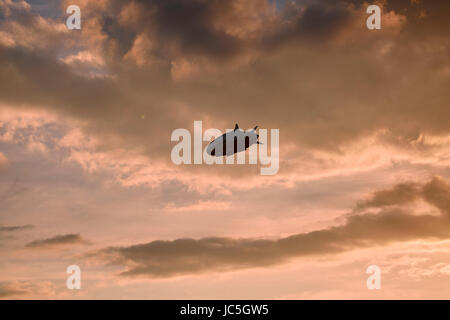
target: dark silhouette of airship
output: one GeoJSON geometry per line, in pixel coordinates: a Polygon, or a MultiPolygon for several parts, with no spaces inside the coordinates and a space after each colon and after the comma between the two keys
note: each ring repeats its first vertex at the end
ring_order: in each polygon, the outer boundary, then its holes
{"type": "Polygon", "coordinates": [[[208,146],[206,151],[209,155],[218,157],[221,156],[229,156],[239,152],[244,151],[252,145],[261,143],[258,140],[259,136],[256,132],[257,126],[252,129],[245,131],[240,129],[236,123],[234,130],[226,133],[219,137],[213,140],[208,146]]]}

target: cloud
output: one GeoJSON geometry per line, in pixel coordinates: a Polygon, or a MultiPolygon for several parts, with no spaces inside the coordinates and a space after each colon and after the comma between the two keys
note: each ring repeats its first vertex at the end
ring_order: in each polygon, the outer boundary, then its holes
{"type": "Polygon", "coordinates": [[[0,171],[5,169],[8,165],[8,160],[4,154],[0,152],[0,171]]]}
{"type": "Polygon", "coordinates": [[[387,208],[376,214],[368,212],[351,216],[341,225],[306,233],[298,234],[276,240],[260,239],[237,239],[221,237],[216,237],[197,239],[179,239],[172,241],[157,241],[125,247],[115,247],[107,248],[99,252],[100,257],[112,263],[128,267],[121,275],[128,276],[164,277],[213,271],[222,271],[273,265],[288,261],[293,258],[314,255],[333,254],[354,249],[387,244],[395,242],[423,239],[450,239],[450,184],[437,177],[422,185],[415,183],[404,183],[389,190],[377,192],[366,202],[366,206],[383,208],[387,204],[404,204],[420,198],[439,210],[440,215],[413,215],[399,207],[387,208]],[[414,196],[409,196],[410,190],[417,190],[414,196]]]}
{"type": "MultiPolygon", "coordinates": [[[[80,33],[56,32],[58,21],[35,17],[32,9],[18,8],[5,19],[5,34],[15,45],[0,45],[0,101],[18,110],[32,106],[81,121],[83,130],[100,141],[99,149],[135,150],[153,161],[160,161],[169,166],[170,134],[174,128],[191,128],[194,120],[205,120],[205,126],[225,129],[238,121],[248,128],[257,124],[269,128],[280,128],[283,144],[295,146],[289,153],[284,153],[286,160],[300,157],[299,150],[324,150],[337,153],[353,141],[387,128],[405,145],[422,134],[450,134],[450,127],[446,121],[449,79],[445,72],[448,43],[430,33],[425,41],[416,41],[412,32],[403,25],[412,17],[397,7],[387,5],[382,8],[391,21],[379,32],[369,32],[364,26],[366,15],[362,1],[295,1],[278,10],[266,0],[169,1],[105,1],[98,5],[86,1],[80,2],[86,21],[80,33]],[[47,35],[39,47],[22,39],[34,39],[34,30],[47,35]],[[80,72],[79,63],[87,63],[89,72],[80,72]],[[30,20],[34,22],[28,29],[23,22],[30,20]],[[56,45],[58,56],[50,53],[56,45]],[[19,25],[22,33],[13,32],[19,25]]],[[[249,175],[244,167],[228,169],[202,166],[201,170],[241,178],[249,175]]],[[[293,170],[299,168],[282,163],[280,172],[289,167],[293,170]]],[[[179,170],[196,170],[183,165],[179,170]]]]}
{"type": "Polygon", "coordinates": [[[26,230],[34,228],[34,226],[30,225],[21,225],[17,226],[0,226],[0,233],[3,232],[12,232],[17,231],[26,230]]]}
{"type": "Polygon", "coordinates": [[[16,296],[21,295],[23,295],[27,293],[27,291],[17,288],[11,283],[7,282],[1,282],[0,285],[0,299],[3,298],[7,298],[16,296]]]}
{"type": "MultiPolygon", "coordinates": [[[[164,62],[189,62],[191,58],[212,60],[221,63],[228,62],[245,55],[276,49],[285,44],[313,38],[319,41],[328,38],[351,21],[352,8],[347,2],[339,3],[328,1],[304,1],[289,5],[284,10],[278,11],[274,3],[264,0],[196,0],[190,1],[170,0],[162,2],[154,0],[146,1],[137,0],[131,2],[109,1],[108,14],[99,19],[101,30],[109,40],[114,40],[115,48],[114,57],[130,57],[142,65],[139,61],[164,62]],[[111,19],[113,15],[118,19],[111,19]]],[[[92,9],[89,3],[81,3],[82,11],[92,9]]]]}
{"type": "Polygon", "coordinates": [[[29,225],[24,225],[8,226],[0,225],[0,239],[11,239],[13,236],[10,234],[17,232],[19,232],[25,230],[33,229],[35,227],[32,225],[27,224],[29,225]]]}
{"type": "MultiPolygon", "coordinates": [[[[361,18],[359,13],[364,11],[364,1],[337,1],[323,0],[289,1],[281,8],[277,8],[274,2],[263,0],[196,0],[190,1],[170,0],[162,2],[155,0],[146,1],[138,0],[130,2],[110,0],[107,8],[109,15],[103,15],[99,20],[101,30],[108,40],[114,40],[115,57],[133,57],[137,62],[146,60],[155,63],[177,63],[182,61],[190,64],[194,58],[204,63],[227,63],[243,56],[257,56],[262,53],[273,52],[286,45],[327,42],[344,29],[353,27],[354,21],[361,18]],[[119,19],[111,19],[115,15],[119,19]]],[[[81,8],[89,11],[93,9],[89,3],[82,3],[81,8]]]]}
{"type": "MultiPolygon", "coordinates": [[[[445,75],[447,45],[431,33],[425,41],[416,41],[404,23],[410,19],[404,11],[388,5],[382,8],[393,22],[388,25],[383,15],[383,30],[372,33],[361,27],[367,15],[360,2],[298,1],[276,10],[265,1],[213,1],[171,1],[166,2],[154,1],[104,1],[100,4],[87,1],[80,2],[85,18],[82,31],[58,36],[44,28],[38,32],[49,33],[43,47],[26,45],[5,27],[5,32],[17,42],[12,46],[0,46],[0,100],[20,117],[32,107],[36,113],[53,115],[57,126],[71,119],[70,127],[83,133],[76,139],[83,147],[66,146],[70,159],[81,164],[89,174],[106,167],[117,177],[116,182],[128,186],[140,185],[155,186],[166,180],[178,180],[192,188],[207,190],[213,185],[222,189],[239,186],[258,186],[278,180],[294,181],[347,173],[392,163],[394,158],[405,156],[398,149],[409,151],[408,159],[418,160],[425,156],[441,160],[447,156],[411,144],[421,137],[450,134],[450,126],[444,121],[447,110],[449,77],[445,75]],[[174,166],[168,156],[174,143],[170,143],[170,132],[176,128],[192,128],[193,120],[203,120],[204,128],[216,127],[224,130],[238,121],[242,127],[280,128],[280,174],[271,180],[255,179],[257,169],[253,166],[174,166]],[[197,37],[187,44],[182,41],[196,30],[202,35],[204,29],[224,34],[239,45],[234,51],[216,55],[207,37],[197,37]],[[199,21],[183,17],[170,30],[165,28],[166,20],[158,17],[181,12],[184,7],[197,13],[199,21]],[[82,73],[79,63],[87,63],[101,69],[103,77],[82,73]],[[183,70],[184,79],[173,79],[174,70],[183,70]],[[46,50],[60,43],[57,57],[46,50]],[[384,132],[385,139],[375,139],[379,132],[384,132]],[[87,150],[88,141],[99,141],[87,150]],[[141,61],[134,66],[133,58],[141,61]],[[110,19],[116,12],[118,19],[110,19]]],[[[27,146],[36,150],[50,150],[33,133],[27,146]]],[[[17,12],[7,23],[21,24],[17,12]]],[[[42,136],[54,143],[45,125],[42,136]]],[[[26,38],[33,38],[32,29],[23,28],[26,38]]],[[[29,127],[14,136],[30,135],[29,127]]],[[[36,11],[26,9],[25,16],[36,15],[36,11]]]]}
{"type": "Polygon", "coordinates": [[[23,48],[42,51],[48,54],[53,50],[60,50],[59,46],[63,44],[63,38],[67,35],[68,31],[63,24],[58,21],[48,18],[46,19],[32,12],[31,6],[25,0],[14,1],[0,0],[0,43],[9,47],[16,46],[23,48]]]}
{"type": "Polygon", "coordinates": [[[64,235],[57,235],[57,236],[45,239],[37,240],[31,242],[27,244],[26,245],[27,248],[43,248],[59,246],[60,246],[83,243],[85,242],[81,237],[79,234],[68,234],[64,235]]]}
{"type": "Polygon", "coordinates": [[[54,298],[56,293],[55,286],[51,281],[42,281],[15,280],[13,281],[4,281],[0,282],[0,299],[23,298],[29,299],[32,298],[37,298],[41,299],[45,297],[50,298],[54,298]]]}
{"type": "Polygon", "coordinates": [[[392,189],[375,192],[373,196],[368,200],[360,201],[356,206],[361,209],[373,207],[378,208],[394,205],[400,205],[412,202],[416,200],[421,197],[421,192],[420,185],[416,184],[408,183],[398,184],[392,189]]]}

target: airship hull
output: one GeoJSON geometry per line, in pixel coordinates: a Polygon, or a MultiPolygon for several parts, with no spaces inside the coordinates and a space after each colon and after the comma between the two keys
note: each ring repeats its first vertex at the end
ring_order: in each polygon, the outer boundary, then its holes
{"type": "Polygon", "coordinates": [[[226,133],[212,141],[208,146],[206,151],[209,155],[218,157],[223,156],[230,156],[236,153],[244,151],[254,144],[258,144],[258,135],[256,132],[256,128],[248,131],[241,130],[236,126],[235,130],[226,133]]]}

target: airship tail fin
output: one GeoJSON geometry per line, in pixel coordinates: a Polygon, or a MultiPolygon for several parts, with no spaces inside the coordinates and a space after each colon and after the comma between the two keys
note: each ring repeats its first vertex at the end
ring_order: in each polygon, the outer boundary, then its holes
{"type": "Polygon", "coordinates": [[[235,125],[234,131],[238,130],[239,128],[237,122],[235,125]]]}

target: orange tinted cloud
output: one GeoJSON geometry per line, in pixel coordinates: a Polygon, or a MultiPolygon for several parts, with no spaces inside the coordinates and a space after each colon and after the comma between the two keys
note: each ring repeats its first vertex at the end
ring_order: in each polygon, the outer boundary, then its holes
{"type": "Polygon", "coordinates": [[[296,257],[337,253],[358,248],[389,244],[394,242],[424,239],[450,239],[450,185],[438,177],[417,187],[417,191],[411,192],[416,184],[402,184],[389,190],[376,192],[372,199],[366,202],[366,206],[383,208],[386,204],[403,204],[421,198],[440,211],[440,216],[424,215],[413,215],[399,208],[386,209],[377,214],[365,213],[351,216],[341,225],[306,233],[294,235],[276,240],[219,238],[189,239],[179,239],[172,241],[156,241],[124,247],[112,247],[99,252],[100,257],[110,262],[128,267],[121,275],[132,276],[166,277],[211,271],[222,271],[265,266],[282,263],[296,257]],[[413,192],[417,197],[409,196],[413,192]]]}
{"type": "Polygon", "coordinates": [[[85,242],[81,237],[79,234],[67,234],[63,235],[58,235],[50,238],[37,240],[31,242],[26,245],[27,248],[43,248],[59,246],[70,245],[77,244],[85,242]]]}
{"type": "Polygon", "coordinates": [[[3,155],[0,151],[0,170],[2,170],[6,168],[8,164],[8,161],[4,154],[3,155]]]}

